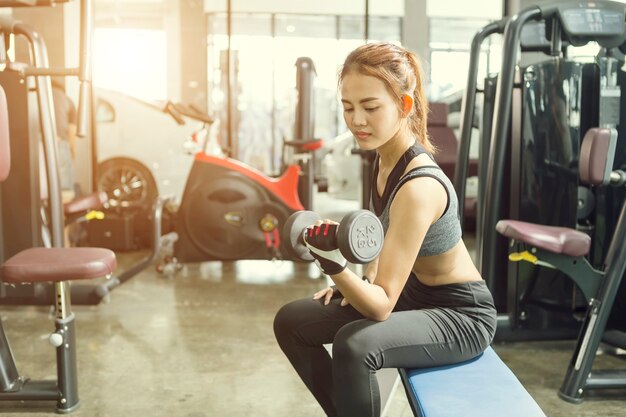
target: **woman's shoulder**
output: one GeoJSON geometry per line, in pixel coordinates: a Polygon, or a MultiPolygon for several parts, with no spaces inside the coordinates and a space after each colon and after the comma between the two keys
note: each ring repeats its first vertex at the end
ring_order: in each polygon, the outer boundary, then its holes
{"type": "Polygon", "coordinates": [[[393,198],[390,209],[396,212],[402,212],[408,215],[419,212],[421,216],[432,217],[425,214],[431,212],[434,221],[439,218],[443,214],[446,209],[448,201],[447,191],[438,180],[429,175],[418,175],[414,176],[410,175],[398,183],[393,198]]]}
{"type": "Polygon", "coordinates": [[[410,172],[415,170],[419,168],[438,167],[436,163],[429,155],[425,153],[421,153],[413,158],[407,165],[405,170],[402,176],[406,176],[410,172]]]}

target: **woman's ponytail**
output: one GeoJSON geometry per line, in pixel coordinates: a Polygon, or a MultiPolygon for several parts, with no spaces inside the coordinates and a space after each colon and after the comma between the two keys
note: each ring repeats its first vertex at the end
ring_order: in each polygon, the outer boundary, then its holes
{"type": "Polygon", "coordinates": [[[424,92],[422,85],[422,77],[421,68],[416,55],[407,50],[406,56],[415,77],[415,86],[412,93],[414,103],[413,108],[413,112],[410,117],[409,124],[411,130],[423,147],[433,154],[436,150],[429,138],[427,128],[427,123],[429,107],[424,92]]]}

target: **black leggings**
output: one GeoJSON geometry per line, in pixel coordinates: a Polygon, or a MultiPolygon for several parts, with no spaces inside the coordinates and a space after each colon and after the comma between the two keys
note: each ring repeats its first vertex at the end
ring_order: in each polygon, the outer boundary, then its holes
{"type": "Polygon", "coordinates": [[[301,378],[329,417],[379,417],[381,405],[376,373],[380,368],[429,367],[454,363],[470,359],[482,352],[492,342],[496,327],[496,312],[491,295],[484,281],[478,281],[438,286],[425,286],[412,273],[390,317],[383,322],[369,320],[351,306],[340,307],[340,298],[335,298],[325,307],[322,300],[305,299],[292,302],[282,307],[275,317],[274,330],[279,345],[301,378]],[[323,345],[333,343],[331,358],[323,345]]]}

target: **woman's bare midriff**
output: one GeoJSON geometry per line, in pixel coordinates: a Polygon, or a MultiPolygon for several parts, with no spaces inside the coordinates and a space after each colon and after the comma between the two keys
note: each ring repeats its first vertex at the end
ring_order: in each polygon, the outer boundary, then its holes
{"type": "Polygon", "coordinates": [[[462,240],[460,240],[453,248],[443,254],[418,258],[413,267],[412,270],[420,281],[426,285],[433,286],[483,280],[481,276],[474,264],[462,240]]]}

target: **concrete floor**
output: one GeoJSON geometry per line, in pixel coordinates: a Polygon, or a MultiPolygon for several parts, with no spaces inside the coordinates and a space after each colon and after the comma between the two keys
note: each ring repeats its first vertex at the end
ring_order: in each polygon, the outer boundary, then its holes
{"type": "MultiPolygon", "coordinates": [[[[277,346],[272,331],[273,315],[285,303],[298,297],[309,297],[326,284],[313,265],[295,265],[289,262],[242,261],[231,263],[213,262],[187,265],[174,279],[165,279],[152,268],[146,270],[115,291],[109,303],[93,307],[76,307],[81,407],[71,415],[78,417],[174,416],[189,417],[243,416],[268,417],[323,417],[322,413],[277,346]]],[[[561,342],[528,342],[497,345],[495,349],[527,388],[548,417],[626,417],[626,390],[600,396],[591,395],[579,406],[561,401],[556,394],[574,346],[574,341],[561,342]]],[[[21,373],[35,379],[55,377],[54,351],[46,340],[54,324],[46,307],[0,307],[0,314],[21,373]]],[[[54,403],[35,404],[0,403],[0,413],[20,417],[49,415],[54,412],[54,403]]],[[[411,413],[401,385],[392,395],[387,417],[411,417],[411,413]]],[[[626,360],[603,354],[596,362],[603,367],[626,368],[626,360]]],[[[144,254],[120,254],[120,263],[126,266],[144,254]]]]}

